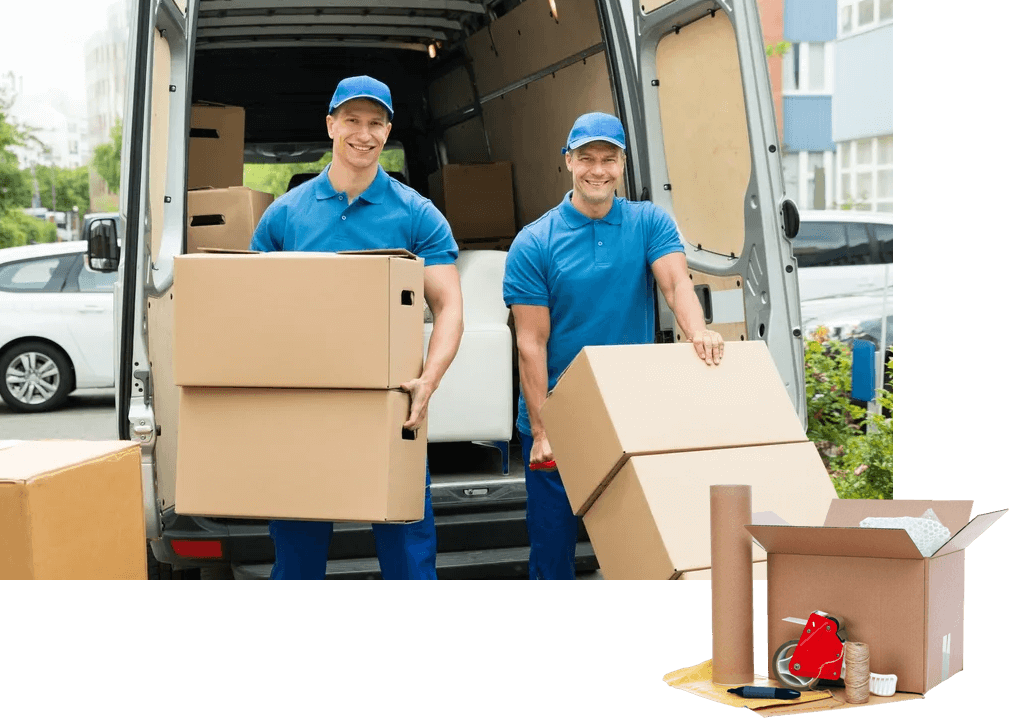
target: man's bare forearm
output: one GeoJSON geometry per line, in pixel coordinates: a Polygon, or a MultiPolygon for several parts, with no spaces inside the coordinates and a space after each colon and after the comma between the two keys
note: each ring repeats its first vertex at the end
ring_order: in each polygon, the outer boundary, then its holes
{"type": "Polygon", "coordinates": [[[519,351],[519,367],[521,387],[526,404],[533,438],[539,438],[546,435],[540,415],[540,409],[547,395],[548,381],[546,344],[537,342],[520,343],[518,347],[519,351]]]}
{"type": "Polygon", "coordinates": [[[435,388],[439,386],[441,380],[457,354],[464,329],[462,306],[447,306],[434,316],[434,321],[426,360],[421,378],[429,383],[435,388]]]}
{"type": "Polygon", "coordinates": [[[705,330],[706,326],[702,309],[692,284],[687,281],[680,281],[672,291],[672,297],[667,296],[666,298],[680,328],[685,332],[687,340],[692,341],[696,334],[705,330]]]}

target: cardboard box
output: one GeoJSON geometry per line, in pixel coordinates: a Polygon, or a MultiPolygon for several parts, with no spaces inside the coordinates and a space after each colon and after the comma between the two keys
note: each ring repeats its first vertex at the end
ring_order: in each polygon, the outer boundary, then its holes
{"type": "Polygon", "coordinates": [[[747,526],[768,554],[768,660],[781,644],[798,638],[798,626],[782,621],[787,617],[806,618],[814,609],[845,618],[848,640],[868,643],[872,672],[897,675],[897,691],[923,694],[963,668],[964,549],[1006,511],[983,514],[970,520],[972,501],[834,500],[822,526],[747,526]],[[931,507],[953,536],[933,556],[924,558],[904,529],[858,528],[860,521],[868,517],[918,517],[931,507]]]}
{"type": "Polygon", "coordinates": [[[243,185],[245,108],[209,103],[193,103],[191,110],[187,188],[208,187],[223,188],[243,185]]]}
{"type": "Polygon", "coordinates": [[[458,241],[477,239],[513,238],[516,233],[514,200],[511,161],[473,164],[446,164],[429,177],[429,190],[432,201],[445,216],[450,224],[454,238],[458,241]]]}
{"type": "Polygon", "coordinates": [[[147,579],[147,555],[139,444],[123,441],[61,441],[8,442],[0,450],[0,579],[147,579]]]}
{"type": "Polygon", "coordinates": [[[236,186],[223,189],[208,188],[191,190],[187,193],[187,253],[194,253],[211,249],[248,250],[255,230],[262,216],[274,198],[271,194],[236,186]]]}
{"type": "Polygon", "coordinates": [[[697,355],[691,343],[585,347],[572,361],[543,405],[541,414],[573,511],[582,516],[630,456],[694,450],[738,447],[806,441],[805,434],[766,345],[762,341],[726,342],[724,358],[719,366],[707,366],[697,355]]]}
{"type": "MultiPolygon", "coordinates": [[[[675,576],[675,580],[711,580],[711,568],[691,571],[680,573],[675,576]]],[[[766,580],[766,560],[753,562],[753,580],[766,580]]]]}
{"type": "Polygon", "coordinates": [[[176,385],[288,388],[391,389],[420,376],[423,363],[423,260],[401,249],[378,252],[319,253],[275,252],[264,254],[194,254],[175,258],[174,297],[174,377],[176,385]]]}
{"type": "Polygon", "coordinates": [[[183,387],[180,393],[176,509],[179,514],[209,516],[379,522],[417,521],[423,518],[425,490],[426,426],[414,434],[401,429],[409,414],[409,395],[401,391],[264,389],[183,387]]]}
{"type": "MultiPolygon", "coordinates": [[[[711,568],[710,486],[714,484],[749,484],[752,488],[752,512],[772,512],[789,523],[820,523],[837,494],[814,445],[809,442],[765,446],[638,456],[630,458],[584,516],[584,522],[605,579],[674,579],[685,573],[711,568]]],[[[767,557],[757,544],[753,546],[753,561],[764,561],[767,557]]]]}

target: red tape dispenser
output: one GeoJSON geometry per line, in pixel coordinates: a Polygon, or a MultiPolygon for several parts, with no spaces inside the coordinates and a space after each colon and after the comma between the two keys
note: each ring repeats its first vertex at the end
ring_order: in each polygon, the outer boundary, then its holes
{"type": "MultiPolygon", "coordinates": [[[[841,681],[844,652],[844,644],[847,639],[844,618],[831,616],[821,611],[814,611],[805,622],[800,640],[786,642],[777,649],[771,662],[776,679],[786,687],[800,691],[813,689],[820,681],[841,681]]],[[[785,617],[784,621],[802,624],[802,619],[785,617]]]]}
{"type": "Polygon", "coordinates": [[[536,463],[530,463],[529,468],[534,471],[557,471],[556,464],[554,460],[544,462],[536,463]]]}

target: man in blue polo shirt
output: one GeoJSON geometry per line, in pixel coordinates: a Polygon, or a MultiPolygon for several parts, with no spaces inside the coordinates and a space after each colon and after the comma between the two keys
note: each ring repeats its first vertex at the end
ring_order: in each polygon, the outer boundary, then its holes
{"type": "Polygon", "coordinates": [[[573,579],[578,525],[556,470],[533,470],[529,466],[552,461],[552,451],[540,417],[540,407],[566,367],[585,346],[650,343],[654,341],[654,304],[652,275],[686,336],[691,340],[701,361],[719,364],[725,347],[720,334],[707,329],[688,271],[683,248],[676,225],[668,214],[649,202],[632,202],[614,196],[624,170],[626,142],[620,119],[604,113],[590,113],[576,119],[563,152],[574,186],[559,205],[520,231],[509,250],[504,281],[504,299],[513,311],[519,355],[521,390],[517,423],[526,467],[527,525],[530,542],[530,579],[573,579]]]}
{"type": "MultiPolygon", "coordinates": [[[[422,376],[401,386],[411,394],[411,413],[403,427],[415,430],[426,417],[428,403],[457,352],[463,331],[462,295],[455,263],[459,252],[446,219],[428,200],[388,175],[378,161],[390,133],[393,110],[390,90],[385,84],[366,76],[346,78],[339,83],[330,103],[326,123],[333,146],[333,161],[317,176],[283,195],[266,210],[254,234],[250,249],[261,251],[330,251],[405,248],[424,259],[424,293],[435,320],[422,376]]],[[[373,524],[373,528],[383,579],[435,579],[436,542],[428,475],[424,520],[409,524],[373,524]]],[[[329,545],[332,535],[333,523],[277,520],[270,522],[270,533],[277,551],[271,579],[324,578],[329,545]]]]}

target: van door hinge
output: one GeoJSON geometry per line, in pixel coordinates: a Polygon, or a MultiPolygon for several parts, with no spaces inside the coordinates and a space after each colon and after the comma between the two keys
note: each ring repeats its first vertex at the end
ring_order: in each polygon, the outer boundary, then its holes
{"type": "Polygon", "coordinates": [[[151,386],[150,371],[146,370],[135,370],[133,376],[139,383],[138,388],[140,388],[144,396],[144,400],[145,406],[150,406],[151,400],[151,386]]]}

